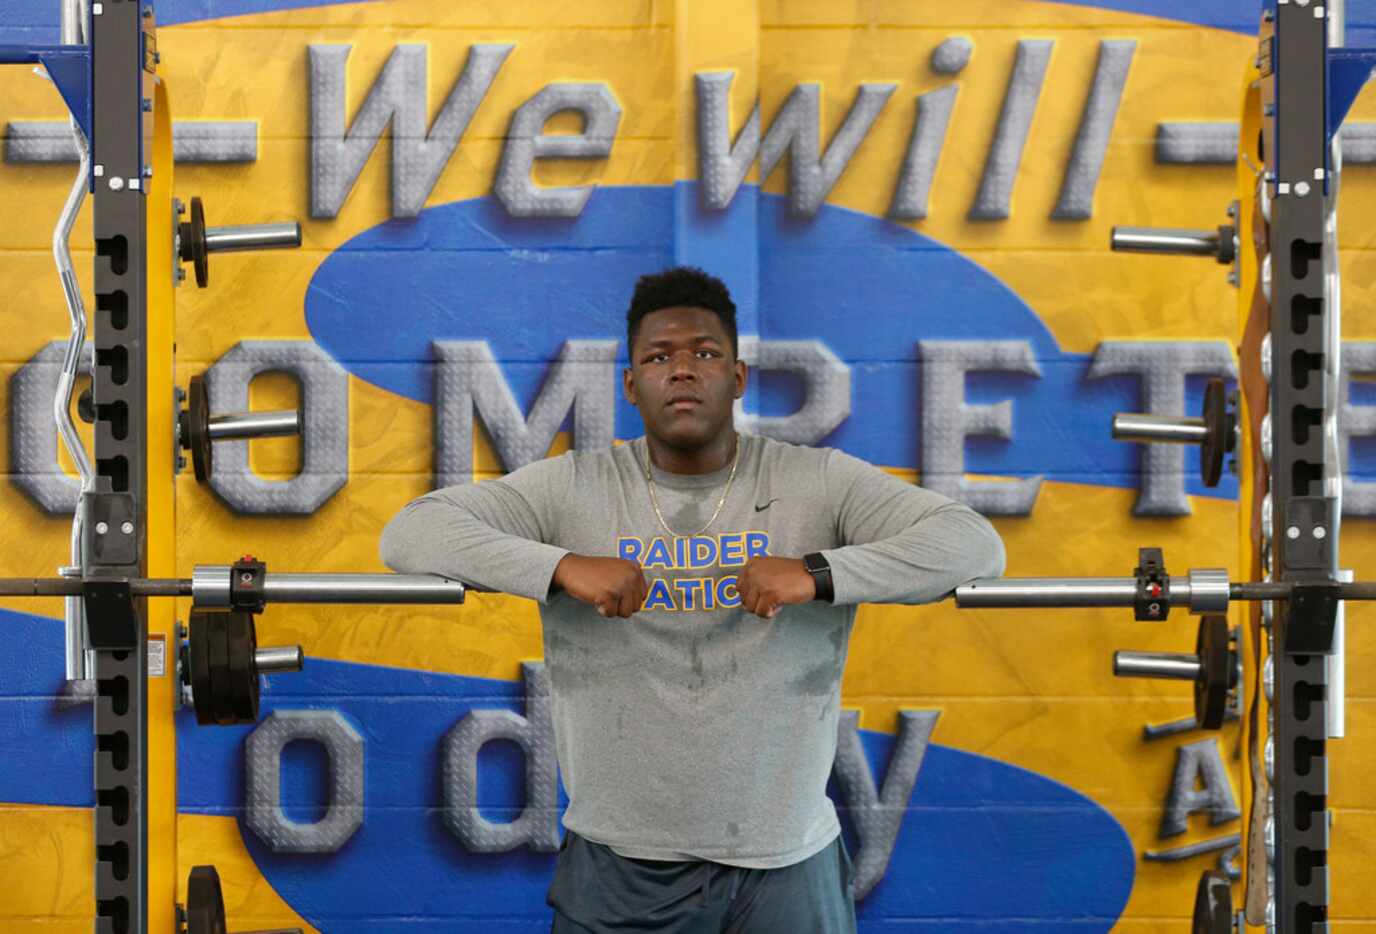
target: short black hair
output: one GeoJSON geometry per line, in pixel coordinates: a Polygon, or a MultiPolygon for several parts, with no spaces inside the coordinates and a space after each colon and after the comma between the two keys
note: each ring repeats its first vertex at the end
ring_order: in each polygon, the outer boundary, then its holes
{"type": "Polygon", "coordinates": [[[738,338],[736,320],[736,307],[725,284],[719,279],[696,267],[678,266],[656,273],[643,275],[637,281],[627,316],[628,340],[627,350],[629,355],[642,320],[649,313],[666,308],[677,307],[701,308],[715,313],[729,337],[733,356],[738,358],[738,338]]]}

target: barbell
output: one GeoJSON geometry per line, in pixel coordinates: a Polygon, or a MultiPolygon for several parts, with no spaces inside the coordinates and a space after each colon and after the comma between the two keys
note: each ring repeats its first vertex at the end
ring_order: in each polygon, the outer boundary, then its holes
{"type": "Polygon", "coordinates": [[[193,707],[199,724],[228,725],[257,722],[259,709],[260,676],[301,670],[305,660],[300,646],[258,647],[255,618],[270,603],[313,604],[461,604],[467,588],[458,581],[434,575],[320,573],[268,573],[265,564],[248,555],[231,565],[195,565],[191,578],[0,578],[0,596],[15,597],[53,596],[104,597],[111,582],[127,585],[129,597],[192,597],[189,625],[179,632],[174,659],[180,703],[193,707]]]}

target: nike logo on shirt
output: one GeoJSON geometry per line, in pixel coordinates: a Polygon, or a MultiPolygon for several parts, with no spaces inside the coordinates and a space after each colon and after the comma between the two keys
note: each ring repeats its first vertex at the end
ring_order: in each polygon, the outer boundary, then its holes
{"type": "Polygon", "coordinates": [[[755,505],[754,509],[756,512],[760,512],[770,507],[773,503],[778,501],[779,498],[774,498],[762,505],[755,505]]]}

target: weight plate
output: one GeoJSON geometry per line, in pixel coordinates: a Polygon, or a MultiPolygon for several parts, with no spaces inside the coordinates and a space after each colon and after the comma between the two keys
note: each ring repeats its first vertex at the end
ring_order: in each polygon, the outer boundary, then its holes
{"type": "Polygon", "coordinates": [[[1229,448],[1228,439],[1229,429],[1224,380],[1214,377],[1208,381],[1204,401],[1203,419],[1207,433],[1201,444],[1200,453],[1201,478],[1204,485],[1211,488],[1217,486],[1220,480],[1225,456],[1229,448]]]}
{"type": "Polygon", "coordinates": [[[190,221],[181,224],[180,229],[182,259],[192,261],[198,287],[205,288],[208,283],[208,250],[205,231],[206,227],[202,200],[198,197],[192,197],[190,208],[190,221]]]}
{"type": "Polygon", "coordinates": [[[190,378],[186,424],[188,445],[191,452],[195,475],[198,482],[203,484],[208,483],[213,467],[213,448],[209,434],[210,400],[203,376],[197,375],[190,378]]]}
{"type": "Polygon", "coordinates": [[[208,629],[214,622],[207,622],[206,617],[214,615],[207,612],[192,610],[189,627],[189,648],[188,657],[194,706],[198,723],[202,725],[212,725],[216,723],[213,701],[213,688],[210,677],[207,643],[208,629]]]}
{"type": "Polygon", "coordinates": [[[227,627],[229,613],[224,612],[206,613],[206,638],[211,688],[211,706],[215,724],[228,725],[235,723],[233,681],[230,668],[227,627]]]}
{"type": "Polygon", "coordinates": [[[1200,665],[1194,688],[1195,714],[1200,729],[1220,729],[1226,712],[1233,662],[1229,644],[1229,632],[1226,617],[1214,615],[1201,617],[1198,634],[1196,652],[1200,665]]]}
{"type": "Polygon", "coordinates": [[[186,934],[225,934],[227,930],[222,891],[218,874],[213,866],[201,865],[192,868],[188,881],[186,915],[186,934]]]}
{"type": "Polygon", "coordinates": [[[226,628],[229,659],[229,674],[233,699],[232,708],[236,722],[243,723],[257,722],[259,705],[259,679],[255,663],[256,635],[253,615],[245,612],[227,612],[226,628]]]}
{"type": "Polygon", "coordinates": [[[1192,926],[1192,934],[1230,934],[1233,922],[1232,915],[1231,882],[1225,874],[1216,870],[1209,870],[1202,874],[1197,887],[1192,926]]]}

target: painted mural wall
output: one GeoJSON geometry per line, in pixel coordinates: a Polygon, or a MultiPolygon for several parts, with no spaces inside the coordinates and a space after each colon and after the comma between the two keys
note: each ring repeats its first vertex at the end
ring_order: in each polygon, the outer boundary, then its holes
{"type": "MultiPolygon", "coordinates": [[[[305,407],[304,437],[221,444],[209,484],[175,477],[178,573],[252,553],[277,570],[379,571],[378,534],[403,503],[438,485],[479,482],[568,447],[600,448],[640,435],[639,415],[620,397],[625,311],[636,276],[680,262],[703,266],[732,288],[753,383],[737,413],[738,428],[798,443],[835,446],[979,508],[1006,539],[1009,576],[1128,576],[1143,545],[1163,546],[1170,568],[1238,566],[1236,477],[1205,489],[1194,451],[1111,441],[1114,412],[1198,413],[1206,378],[1236,374],[1237,298],[1226,268],[1209,260],[1109,253],[1112,225],[1212,228],[1228,219],[1243,67],[1254,51],[1256,1],[837,0],[524,2],[182,0],[157,3],[158,45],[175,121],[176,195],[203,197],[211,225],[300,219],[301,250],[212,257],[209,288],[180,283],[176,313],[176,382],[205,373],[217,411],[305,407]]],[[[1200,870],[1237,867],[1243,772],[1235,720],[1214,734],[1170,726],[1192,713],[1189,685],[1113,679],[1113,650],[1192,651],[1194,619],[1137,624],[1126,611],[957,611],[952,604],[863,608],[850,645],[833,794],[856,866],[861,929],[1158,931],[1186,924],[1200,870]]],[[[181,868],[213,861],[223,878],[232,929],[299,925],[317,932],[544,931],[563,786],[529,778],[555,768],[536,604],[476,593],[461,608],[273,607],[259,619],[259,643],[302,645],[305,671],[267,681],[259,726],[203,729],[185,709],[175,719],[176,829],[152,838],[181,868]]],[[[68,321],[48,244],[76,161],[58,94],[26,67],[0,69],[3,427],[7,460],[0,492],[0,576],[49,576],[66,558],[75,473],[48,419],[68,321]]],[[[0,886],[0,928],[31,933],[91,929],[91,710],[64,694],[60,602],[4,600],[0,683],[0,866],[23,886],[0,886]]],[[[1376,321],[1370,310],[1376,273],[1376,99],[1361,98],[1346,136],[1341,227],[1349,452],[1344,557],[1360,578],[1376,576],[1376,321]]],[[[1376,794],[1368,782],[1376,724],[1369,610],[1349,609],[1347,735],[1332,752],[1334,915],[1339,929],[1376,921],[1376,794]]],[[[4,0],[0,42],[57,41],[57,2],[4,0]]],[[[1376,4],[1349,5],[1349,43],[1376,44],[1376,4]]],[[[77,268],[90,288],[90,207],[72,235],[77,268]]]]}

